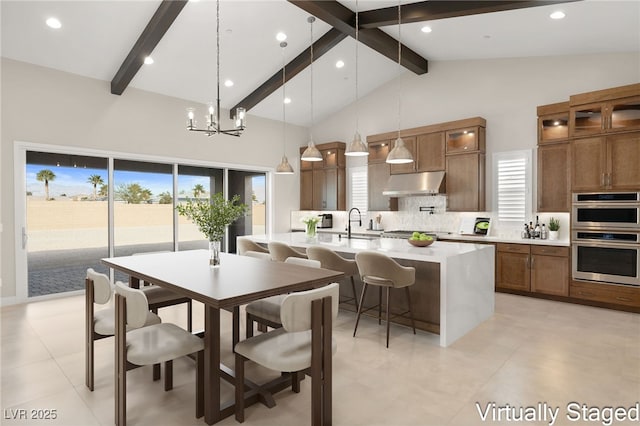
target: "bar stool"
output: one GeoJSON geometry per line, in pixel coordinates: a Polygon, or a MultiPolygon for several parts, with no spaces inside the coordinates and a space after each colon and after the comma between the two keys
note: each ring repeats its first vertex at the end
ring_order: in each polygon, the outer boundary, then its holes
{"type": "Polygon", "coordinates": [[[244,255],[248,251],[258,252],[263,253],[269,253],[268,249],[252,241],[247,238],[237,238],[237,254],[244,255]]]}
{"type": "Polygon", "coordinates": [[[355,337],[359,320],[363,309],[363,304],[367,289],[369,285],[379,286],[379,300],[378,304],[363,311],[365,312],[377,306],[378,308],[378,317],[379,325],[381,320],[382,298],[382,288],[386,286],[386,320],[387,324],[386,337],[386,347],[389,347],[390,313],[390,288],[405,288],[408,306],[408,310],[399,314],[392,315],[394,317],[399,316],[403,316],[408,313],[410,317],[414,334],[416,334],[415,325],[411,309],[411,303],[409,287],[415,283],[415,268],[402,266],[391,258],[383,254],[375,252],[361,252],[356,254],[356,260],[361,278],[364,284],[362,292],[353,335],[355,337]]]}
{"type": "Polygon", "coordinates": [[[303,258],[307,258],[307,255],[294,249],[288,245],[284,243],[278,242],[268,242],[269,253],[271,254],[272,260],[280,262],[284,262],[288,258],[292,257],[303,258]]]}
{"type": "Polygon", "coordinates": [[[320,261],[321,268],[342,272],[350,278],[353,293],[353,297],[343,299],[340,303],[349,302],[353,300],[357,311],[359,305],[355,286],[354,277],[359,274],[358,266],[355,260],[347,259],[341,256],[332,250],[321,246],[312,246],[307,249],[307,255],[309,259],[320,261]]]}

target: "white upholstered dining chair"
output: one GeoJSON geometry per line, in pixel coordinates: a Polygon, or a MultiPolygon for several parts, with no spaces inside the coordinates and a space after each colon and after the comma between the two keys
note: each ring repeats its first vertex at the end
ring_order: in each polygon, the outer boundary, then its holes
{"type": "Polygon", "coordinates": [[[307,372],[312,378],[312,424],[317,426],[331,424],[332,355],[337,351],[337,345],[331,331],[333,323],[338,313],[339,283],[334,283],[323,287],[305,291],[291,293],[284,297],[280,310],[282,327],[247,339],[235,345],[235,411],[236,421],[244,422],[244,362],[249,360],[275,371],[292,373],[292,390],[296,393],[300,391],[301,372],[307,372]]]}
{"type": "Polygon", "coordinates": [[[116,370],[115,379],[115,410],[117,426],[126,426],[126,373],[128,369],[149,365],[164,363],[164,387],[165,391],[171,390],[173,386],[173,360],[182,356],[195,355],[196,363],[196,418],[202,417],[204,413],[204,394],[203,390],[204,360],[204,341],[200,338],[188,331],[170,323],[162,323],[145,326],[145,320],[149,311],[147,299],[143,291],[131,288],[121,282],[116,282],[115,308],[116,318],[115,338],[116,342],[115,361],[116,370]]]}
{"type": "MultiPolygon", "coordinates": [[[[258,323],[261,327],[261,331],[267,331],[266,327],[279,328],[282,326],[280,319],[280,311],[282,302],[286,295],[277,295],[258,300],[250,303],[246,305],[246,319],[245,323],[246,327],[245,334],[247,338],[253,336],[254,326],[254,322],[258,323]]],[[[321,263],[318,261],[294,257],[285,259],[285,263],[295,264],[305,266],[319,268],[321,263]]]]}

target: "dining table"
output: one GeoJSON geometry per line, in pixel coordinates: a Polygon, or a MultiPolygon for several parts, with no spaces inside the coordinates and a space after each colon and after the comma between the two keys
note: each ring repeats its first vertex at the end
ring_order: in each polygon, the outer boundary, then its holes
{"type": "MultiPolygon", "coordinates": [[[[209,250],[190,250],[173,252],[159,252],[142,255],[104,258],[101,263],[129,275],[129,285],[138,288],[141,281],[170,289],[179,294],[200,302],[204,305],[204,396],[205,400],[204,421],[210,425],[234,414],[234,401],[221,402],[221,378],[233,382],[233,370],[221,363],[220,341],[221,331],[220,310],[229,310],[233,312],[233,342],[237,342],[239,338],[239,307],[253,301],[272,296],[319,287],[340,280],[344,275],[340,272],[225,253],[220,254],[220,265],[215,267],[209,265],[209,250]]],[[[266,402],[263,388],[244,398],[247,405],[260,401],[266,402]]],[[[271,391],[284,390],[283,382],[271,391]]]]}

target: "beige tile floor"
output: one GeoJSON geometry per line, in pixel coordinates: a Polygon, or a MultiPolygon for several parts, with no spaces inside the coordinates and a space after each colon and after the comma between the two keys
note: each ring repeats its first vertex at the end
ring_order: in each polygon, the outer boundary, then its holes
{"type": "MultiPolygon", "coordinates": [[[[406,328],[392,325],[390,349],[384,347],[385,328],[370,318],[362,319],[357,338],[352,338],[354,314],[341,311],[334,330],[339,349],[334,358],[333,418],[335,425],[483,425],[475,403],[526,407],[544,403],[561,409],[556,425],[575,424],[602,425],[602,421],[569,421],[567,407],[570,402],[584,403],[590,407],[631,406],[640,400],[640,315],[503,294],[496,294],[496,315],[448,348],[439,348],[437,336],[420,332],[415,336],[406,328]]],[[[113,425],[113,339],[104,339],[96,343],[96,390],[90,393],[84,385],[84,351],[83,347],[84,303],[83,295],[1,308],[1,425],[113,425]],[[56,410],[57,420],[40,420],[31,418],[32,410],[56,410]],[[20,409],[27,409],[27,420],[10,419],[20,409]]],[[[194,366],[186,359],[175,362],[174,389],[165,393],[160,382],[151,382],[151,369],[146,367],[128,372],[128,420],[130,425],[204,425],[203,421],[194,417],[194,366]]],[[[276,395],[277,406],[271,409],[258,405],[247,408],[245,425],[301,425],[310,423],[310,382],[307,378],[299,395],[286,390],[276,395]]],[[[164,321],[184,325],[184,306],[160,310],[164,321]]],[[[246,374],[264,378],[271,374],[248,364],[246,374]]],[[[223,330],[230,330],[230,314],[223,313],[223,330]]],[[[230,348],[230,335],[229,331],[223,335],[223,348],[230,348]]],[[[203,309],[196,305],[196,324],[201,324],[203,309]]],[[[223,396],[231,396],[232,387],[224,385],[223,396]]],[[[226,418],[221,424],[236,424],[234,418],[226,418]]],[[[485,424],[507,424],[490,418],[485,424]]],[[[545,420],[518,424],[549,424],[545,420]]],[[[222,359],[231,362],[229,350],[222,359]]],[[[614,422],[638,425],[640,421],[614,422]]]]}

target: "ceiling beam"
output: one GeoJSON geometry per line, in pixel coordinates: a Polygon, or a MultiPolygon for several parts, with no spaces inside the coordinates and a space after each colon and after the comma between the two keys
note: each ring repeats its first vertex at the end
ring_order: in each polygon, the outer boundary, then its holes
{"type": "MultiPolygon", "coordinates": [[[[430,0],[402,5],[402,23],[411,23],[488,13],[541,6],[546,6],[561,3],[567,3],[582,0],[486,0],[482,1],[450,0],[430,0]]],[[[397,6],[359,12],[359,24],[361,28],[373,29],[378,27],[398,24],[398,15],[397,6]]]]}
{"type": "MultiPolygon", "coordinates": [[[[334,0],[330,1],[324,0],[288,0],[288,1],[346,34],[355,38],[355,13],[346,7],[334,0]]],[[[374,28],[359,31],[359,41],[395,62],[398,60],[398,41],[381,30],[374,28]]],[[[419,75],[428,72],[428,64],[427,60],[406,46],[402,45],[402,49],[401,62],[402,66],[419,75]]],[[[363,14],[359,13],[359,24],[361,15],[363,14]]]]}
{"type": "MultiPolygon", "coordinates": [[[[241,101],[230,110],[230,118],[234,118],[234,112],[237,107],[243,107],[248,111],[275,91],[282,86],[282,73],[280,69],[264,83],[241,101]]],[[[326,53],[348,36],[337,29],[333,28],[313,43],[313,60],[315,61],[326,53]]],[[[287,82],[305,69],[311,62],[311,49],[307,48],[285,66],[285,78],[287,82]]]]}
{"type": "Polygon", "coordinates": [[[111,93],[117,95],[122,94],[143,64],[145,57],[150,55],[174,21],[188,2],[188,0],[163,0],[129,53],[117,72],[111,82],[111,93]]]}

